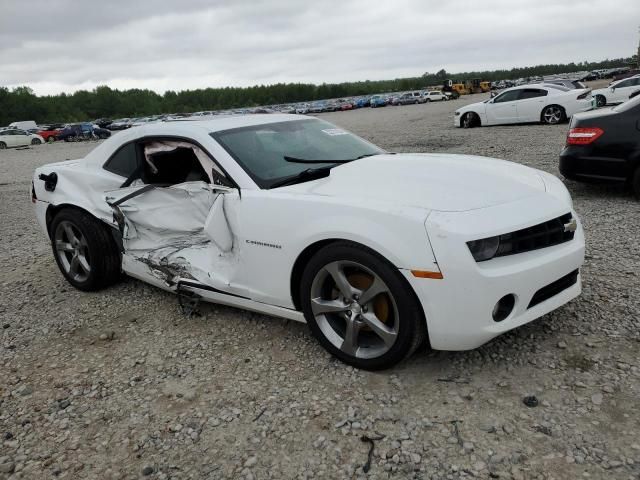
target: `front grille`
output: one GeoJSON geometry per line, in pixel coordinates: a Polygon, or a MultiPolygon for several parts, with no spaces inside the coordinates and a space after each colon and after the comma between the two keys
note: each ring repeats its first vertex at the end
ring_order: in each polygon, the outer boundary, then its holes
{"type": "Polygon", "coordinates": [[[572,221],[572,214],[568,213],[561,216],[543,223],[505,234],[499,236],[500,242],[496,257],[516,254],[553,246],[572,240],[575,232],[564,227],[572,221]]]}
{"type": "Polygon", "coordinates": [[[574,271],[538,290],[532,298],[527,308],[531,308],[536,305],[545,301],[574,285],[577,281],[579,270],[574,270],[574,271]]]}

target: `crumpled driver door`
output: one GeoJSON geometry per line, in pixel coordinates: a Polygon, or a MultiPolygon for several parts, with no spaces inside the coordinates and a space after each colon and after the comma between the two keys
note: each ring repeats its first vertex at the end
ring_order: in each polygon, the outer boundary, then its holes
{"type": "Polygon", "coordinates": [[[224,189],[199,181],[168,186],[144,185],[123,188],[106,193],[105,200],[111,207],[122,236],[123,254],[123,269],[126,262],[145,264],[149,276],[148,280],[161,280],[166,286],[173,287],[181,280],[189,280],[220,288],[228,284],[228,269],[224,268],[225,259],[233,255],[233,237],[224,209],[224,189]]]}

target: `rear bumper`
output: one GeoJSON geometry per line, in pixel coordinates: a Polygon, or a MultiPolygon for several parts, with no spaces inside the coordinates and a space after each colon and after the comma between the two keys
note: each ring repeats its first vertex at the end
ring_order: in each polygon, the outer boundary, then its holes
{"type": "Polygon", "coordinates": [[[587,182],[622,182],[626,181],[629,175],[629,163],[624,159],[608,157],[604,157],[593,155],[590,149],[586,147],[574,146],[566,146],[560,155],[559,164],[559,169],[563,176],[572,180],[587,182]]]}
{"type": "Polygon", "coordinates": [[[438,350],[466,350],[475,348],[503,333],[527,323],[558,308],[579,295],[581,291],[581,277],[567,285],[561,281],[580,268],[583,262],[585,247],[583,230],[575,212],[571,211],[578,224],[573,240],[562,244],[528,252],[497,258],[484,262],[475,262],[465,242],[470,240],[507,232],[546,221],[569,212],[571,208],[554,199],[536,198],[536,201],[522,202],[509,206],[498,206],[476,211],[451,213],[433,212],[427,221],[427,229],[437,261],[444,278],[440,280],[414,278],[409,271],[402,271],[420,300],[425,313],[431,346],[438,350]],[[495,322],[491,313],[499,299],[510,294],[516,298],[513,309],[504,321],[495,322]],[[534,295],[546,287],[552,290],[552,295],[543,295],[542,301],[530,306],[534,295]],[[543,211],[538,219],[529,217],[530,221],[520,225],[522,212],[543,211]],[[561,283],[561,288],[553,289],[554,282],[561,283]],[[487,225],[484,233],[478,225],[487,225]]]}

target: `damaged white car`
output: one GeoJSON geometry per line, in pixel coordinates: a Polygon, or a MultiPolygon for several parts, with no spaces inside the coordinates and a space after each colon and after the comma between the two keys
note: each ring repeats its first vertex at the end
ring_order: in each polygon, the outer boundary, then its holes
{"type": "Polygon", "coordinates": [[[584,258],[584,234],[567,190],[556,177],[527,167],[496,159],[439,154],[390,154],[356,136],[319,119],[288,115],[256,115],[248,116],[221,116],[208,120],[155,123],[127,130],[102,143],[83,159],[46,165],[36,170],[31,193],[38,221],[51,241],[54,257],[67,281],[81,290],[96,290],[118,281],[122,272],[175,293],[305,322],[323,346],[338,358],[357,367],[370,369],[387,368],[409,355],[427,339],[434,349],[460,350],[475,348],[501,333],[546,314],[579,295],[581,286],[579,270],[584,258]]]}

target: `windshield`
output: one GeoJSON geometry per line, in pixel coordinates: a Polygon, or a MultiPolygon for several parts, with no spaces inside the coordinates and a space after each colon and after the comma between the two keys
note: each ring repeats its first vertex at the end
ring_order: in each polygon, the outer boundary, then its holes
{"type": "Polygon", "coordinates": [[[297,161],[313,161],[313,168],[329,166],[338,162],[383,153],[381,149],[366,141],[325,121],[317,119],[304,119],[244,127],[216,132],[210,134],[243,168],[261,188],[269,188],[283,179],[296,175],[310,167],[309,163],[297,161]]]}

